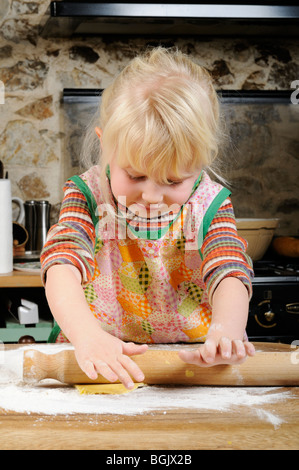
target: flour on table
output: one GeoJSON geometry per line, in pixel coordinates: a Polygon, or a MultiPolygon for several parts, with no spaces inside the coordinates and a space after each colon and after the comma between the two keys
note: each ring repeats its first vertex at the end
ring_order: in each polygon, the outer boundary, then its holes
{"type": "MultiPolygon", "coordinates": [[[[131,393],[122,395],[80,395],[75,387],[69,386],[52,379],[46,379],[36,384],[26,384],[22,381],[23,359],[24,350],[33,349],[31,344],[20,349],[2,351],[0,365],[0,409],[24,413],[39,413],[49,415],[63,414],[67,415],[77,413],[99,415],[103,414],[136,415],[160,410],[166,412],[171,409],[182,408],[190,410],[213,410],[221,412],[236,410],[240,407],[248,407],[248,411],[255,414],[257,418],[269,422],[275,427],[279,426],[282,422],[281,418],[268,411],[263,410],[262,406],[285,400],[292,397],[291,392],[286,391],[279,387],[218,387],[196,386],[149,386],[138,389],[131,393]]],[[[66,345],[45,345],[35,345],[34,348],[49,354],[56,353],[66,348],[66,345]]]]}

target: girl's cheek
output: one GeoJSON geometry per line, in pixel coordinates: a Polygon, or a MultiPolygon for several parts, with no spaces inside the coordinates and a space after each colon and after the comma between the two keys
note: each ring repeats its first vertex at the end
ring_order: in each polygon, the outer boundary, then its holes
{"type": "Polygon", "coordinates": [[[172,202],[173,202],[177,203],[181,205],[185,203],[188,198],[190,194],[188,191],[180,189],[178,187],[175,189],[172,188],[172,189],[168,196],[169,200],[172,202]]]}

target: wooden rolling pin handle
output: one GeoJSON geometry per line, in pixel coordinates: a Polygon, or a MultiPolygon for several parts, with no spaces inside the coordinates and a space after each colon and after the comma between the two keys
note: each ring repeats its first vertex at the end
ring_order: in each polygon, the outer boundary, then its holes
{"type": "MultiPolygon", "coordinates": [[[[75,363],[73,359],[74,355],[74,351],[64,351],[54,354],[46,354],[34,349],[30,350],[24,351],[23,369],[23,378],[24,382],[37,382],[46,379],[55,379],[63,383],[65,382],[65,371],[70,370],[70,366],[75,363]],[[71,352],[71,355],[67,354],[71,352]]],[[[77,367],[82,375],[86,375],[81,370],[77,364],[77,367]]]]}

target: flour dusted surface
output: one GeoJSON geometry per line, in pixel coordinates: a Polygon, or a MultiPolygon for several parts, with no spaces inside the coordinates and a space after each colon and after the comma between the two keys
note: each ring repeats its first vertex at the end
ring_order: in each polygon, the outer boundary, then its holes
{"type": "MultiPolygon", "coordinates": [[[[263,410],[262,406],[284,400],[290,397],[290,393],[278,387],[213,387],[191,386],[150,386],[136,390],[132,393],[118,396],[80,395],[74,387],[68,386],[51,379],[44,380],[37,384],[33,385],[24,384],[22,380],[23,356],[24,349],[32,349],[32,345],[27,347],[2,352],[2,359],[0,363],[0,408],[12,411],[26,413],[39,413],[48,415],[69,414],[81,413],[98,415],[105,414],[135,415],[160,410],[166,411],[175,408],[185,408],[191,410],[213,410],[221,412],[236,410],[240,407],[248,407],[249,411],[255,413],[258,419],[271,422],[275,428],[281,424],[281,418],[263,410]]],[[[51,347],[47,346],[46,351],[51,354],[59,352],[59,348],[56,344],[51,347]]],[[[34,346],[43,352],[43,346],[34,346]]]]}

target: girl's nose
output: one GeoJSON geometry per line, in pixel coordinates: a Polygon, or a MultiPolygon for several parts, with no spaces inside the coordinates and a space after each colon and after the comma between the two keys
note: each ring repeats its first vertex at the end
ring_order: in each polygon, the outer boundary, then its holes
{"type": "Polygon", "coordinates": [[[142,198],[146,204],[158,204],[162,202],[163,200],[163,196],[160,186],[148,180],[143,188],[142,193],[142,198]]]}

